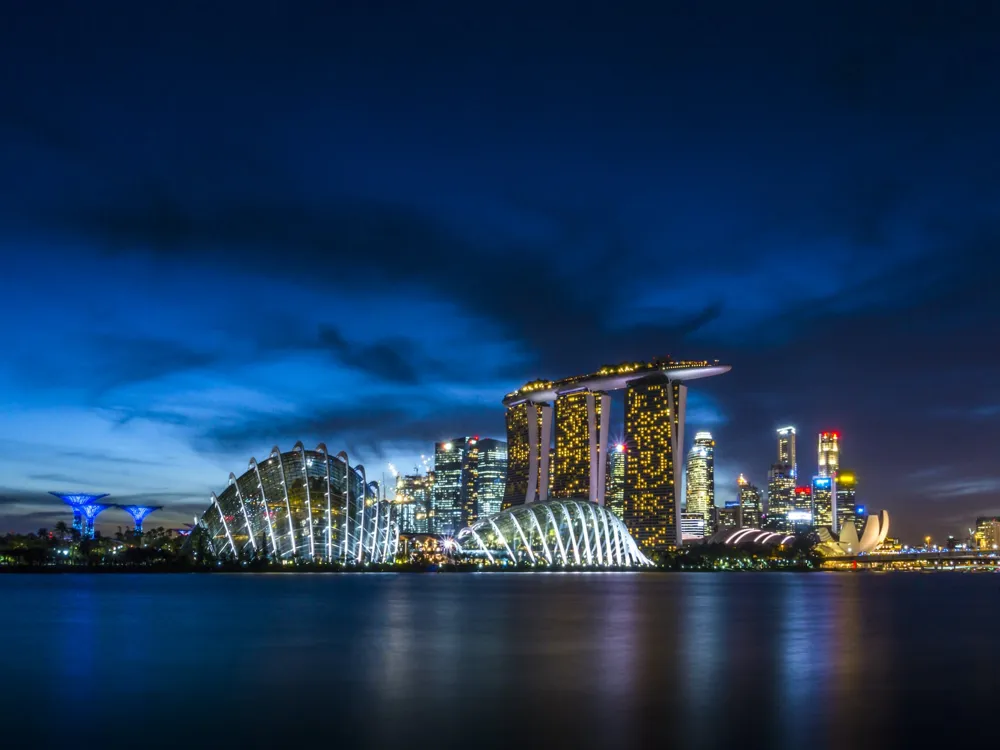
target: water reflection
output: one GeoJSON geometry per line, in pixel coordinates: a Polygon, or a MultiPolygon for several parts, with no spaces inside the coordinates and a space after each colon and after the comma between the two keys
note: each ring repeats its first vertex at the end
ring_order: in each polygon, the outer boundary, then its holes
{"type": "Polygon", "coordinates": [[[0,643],[4,643],[4,715],[16,729],[43,726],[51,737],[77,736],[83,728],[101,733],[103,749],[134,745],[132,734],[109,729],[142,724],[148,712],[178,728],[175,732],[141,732],[143,747],[177,747],[178,732],[198,738],[192,745],[288,746],[306,738],[349,748],[432,744],[436,747],[754,747],[785,748],[919,744],[989,717],[1000,651],[994,631],[1000,610],[994,578],[793,574],[595,574],[491,575],[404,576],[0,576],[0,643]]]}

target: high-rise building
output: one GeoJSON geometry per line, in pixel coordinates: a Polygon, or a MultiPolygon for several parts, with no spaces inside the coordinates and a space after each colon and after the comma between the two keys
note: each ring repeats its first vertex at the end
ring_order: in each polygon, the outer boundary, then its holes
{"type": "Polygon", "coordinates": [[[617,443],[608,454],[608,465],[606,473],[606,486],[605,501],[608,508],[620,518],[624,519],[624,499],[625,465],[627,458],[627,449],[623,443],[617,443]]]}
{"type": "Polygon", "coordinates": [[[680,544],[680,457],[682,448],[686,387],[681,383],[661,379],[653,380],[644,378],[629,383],[626,389],[625,410],[625,442],[628,452],[625,469],[624,521],[633,537],[645,551],[666,549],[680,544]]]}
{"type": "Polygon", "coordinates": [[[768,492],[767,511],[768,527],[776,530],[785,531],[790,530],[792,526],[789,520],[789,513],[795,511],[795,478],[793,465],[786,463],[778,463],[771,466],[768,476],[768,492]]]}
{"type": "MultiPolygon", "coordinates": [[[[600,462],[606,461],[599,446],[607,444],[607,435],[601,436],[602,421],[606,429],[611,398],[604,392],[580,391],[559,396],[555,403],[555,456],[553,470],[554,477],[552,495],[557,498],[580,498],[597,500],[596,485],[600,478],[600,462]]],[[[601,486],[601,496],[604,490],[601,486]]]]}
{"type": "MultiPolygon", "coordinates": [[[[500,512],[505,492],[508,449],[507,443],[489,438],[478,440],[478,466],[475,491],[477,506],[475,512],[476,517],[487,517],[500,512]]],[[[463,525],[471,525],[472,521],[468,520],[463,525]]]]}
{"type": "MultiPolygon", "coordinates": [[[[551,488],[551,450],[552,406],[544,402],[537,403],[525,400],[506,407],[507,458],[507,473],[503,503],[504,508],[547,499],[551,488]]],[[[545,385],[547,381],[540,381],[541,385],[545,385]]]]}
{"type": "Polygon", "coordinates": [[[693,446],[687,455],[686,476],[686,512],[701,514],[708,521],[710,508],[714,506],[715,489],[714,478],[714,454],[715,442],[710,432],[696,432],[693,446]]]}
{"type": "Polygon", "coordinates": [[[719,527],[728,527],[739,528],[743,526],[742,519],[742,515],[740,503],[737,499],[736,501],[727,501],[723,508],[718,509],[719,523],[719,527]]]}
{"type": "Polygon", "coordinates": [[[787,513],[788,531],[798,533],[812,529],[814,520],[812,496],[813,490],[811,486],[794,487],[794,499],[793,508],[787,513]]]}
{"type": "Polygon", "coordinates": [[[400,533],[407,534],[425,534],[430,532],[431,505],[433,482],[433,473],[421,474],[416,473],[412,475],[401,475],[396,478],[396,495],[394,503],[397,509],[399,521],[400,533]]]}
{"type": "Polygon", "coordinates": [[[790,465],[793,477],[797,476],[796,441],[796,431],[794,427],[789,426],[777,429],[778,443],[778,459],[776,463],[790,465]]]}
{"type": "Polygon", "coordinates": [[[432,514],[429,533],[453,535],[465,524],[463,516],[468,517],[471,508],[474,513],[478,455],[477,438],[461,437],[452,440],[436,443],[434,467],[435,480],[432,492],[432,514]]]}
{"type": "Polygon", "coordinates": [[[834,521],[836,506],[836,480],[830,476],[818,476],[813,478],[811,495],[812,499],[812,526],[817,527],[829,527],[837,534],[838,529],[834,521]]]}
{"type": "Polygon", "coordinates": [[[979,550],[995,551],[1000,549],[1000,517],[978,517],[976,523],[976,529],[974,533],[974,539],[976,546],[979,550]]]}
{"type": "Polygon", "coordinates": [[[743,526],[760,528],[762,513],[762,493],[757,487],[753,485],[741,474],[738,478],[737,482],[739,490],[739,501],[743,526]]]}
{"type": "Polygon", "coordinates": [[[823,477],[836,477],[839,467],[839,441],[840,437],[838,432],[827,431],[819,434],[818,449],[818,476],[823,477]]]}
{"type": "Polygon", "coordinates": [[[856,488],[857,482],[855,472],[841,469],[838,473],[835,483],[837,530],[841,530],[849,523],[856,524],[856,488]]]}
{"type": "Polygon", "coordinates": [[[682,540],[691,540],[700,539],[706,536],[707,529],[705,517],[699,513],[683,512],[681,518],[682,540]]]}

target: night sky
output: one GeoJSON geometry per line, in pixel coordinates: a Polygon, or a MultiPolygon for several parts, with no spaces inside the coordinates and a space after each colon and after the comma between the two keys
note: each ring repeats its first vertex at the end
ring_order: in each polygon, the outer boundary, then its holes
{"type": "MultiPolygon", "coordinates": [[[[995,3],[786,3],[749,12],[747,3],[692,3],[680,13],[664,3],[268,3],[120,3],[8,0],[0,27],[0,305],[4,327],[0,380],[0,531],[38,529],[68,516],[47,490],[111,491],[115,500],[163,504],[159,524],[189,522],[249,459],[298,441],[346,450],[377,478],[390,461],[407,472],[439,440],[465,434],[504,437],[501,397],[532,378],[568,376],[610,363],[662,355],[729,362],[730,374],[692,384],[687,433],[709,428],[717,440],[718,499],[732,498],[740,471],[762,487],[775,453],[775,427],[798,427],[800,474],[814,473],[817,430],[842,432],[842,465],[857,471],[860,503],[891,511],[896,536],[962,534],[978,514],[1000,514],[1000,364],[996,280],[1000,265],[1000,11],[995,3]]],[[[109,531],[126,519],[110,512],[100,519],[109,531]]]]}

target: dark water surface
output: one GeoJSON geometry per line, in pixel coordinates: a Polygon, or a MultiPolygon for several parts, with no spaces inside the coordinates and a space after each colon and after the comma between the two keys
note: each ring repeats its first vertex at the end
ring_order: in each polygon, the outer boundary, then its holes
{"type": "Polygon", "coordinates": [[[0,712],[6,739],[31,737],[33,747],[288,747],[310,738],[316,747],[547,748],[688,747],[921,747],[932,740],[959,743],[995,732],[1000,694],[1000,576],[949,574],[766,574],[108,575],[0,575],[0,712]]]}

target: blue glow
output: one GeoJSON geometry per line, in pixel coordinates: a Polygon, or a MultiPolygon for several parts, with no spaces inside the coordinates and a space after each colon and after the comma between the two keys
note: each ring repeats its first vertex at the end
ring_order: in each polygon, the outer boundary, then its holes
{"type": "Polygon", "coordinates": [[[86,525],[83,531],[84,538],[91,539],[94,537],[94,519],[103,511],[112,506],[111,504],[97,503],[87,503],[78,507],[86,521],[86,525]]]}
{"type": "Polygon", "coordinates": [[[856,506],[856,515],[861,516],[865,515],[866,509],[864,505],[858,505],[860,506],[856,506]]]}
{"type": "Polygon", "coordinates": [[[75,507],[95,503],[99,500],[108,496],[108,493],[98,494],[74,493],[68,493],[50,492],[51,495],[58,497],[71,506],[75,507]]]}
{"type": "Polygon", "coordinates": [[[132,516],[136,533],[142,534],[142,525],[145,518],[153,512],[162,509],[162,506],[119,505],[118,507],[127,512],[132,516]]]}
{"type": "Polygon", "coordinates": [[[821,478],[814,478],[814,486],[822,488],[829,488],[831,483],[830,478],[826,477],[821,478]]]}

